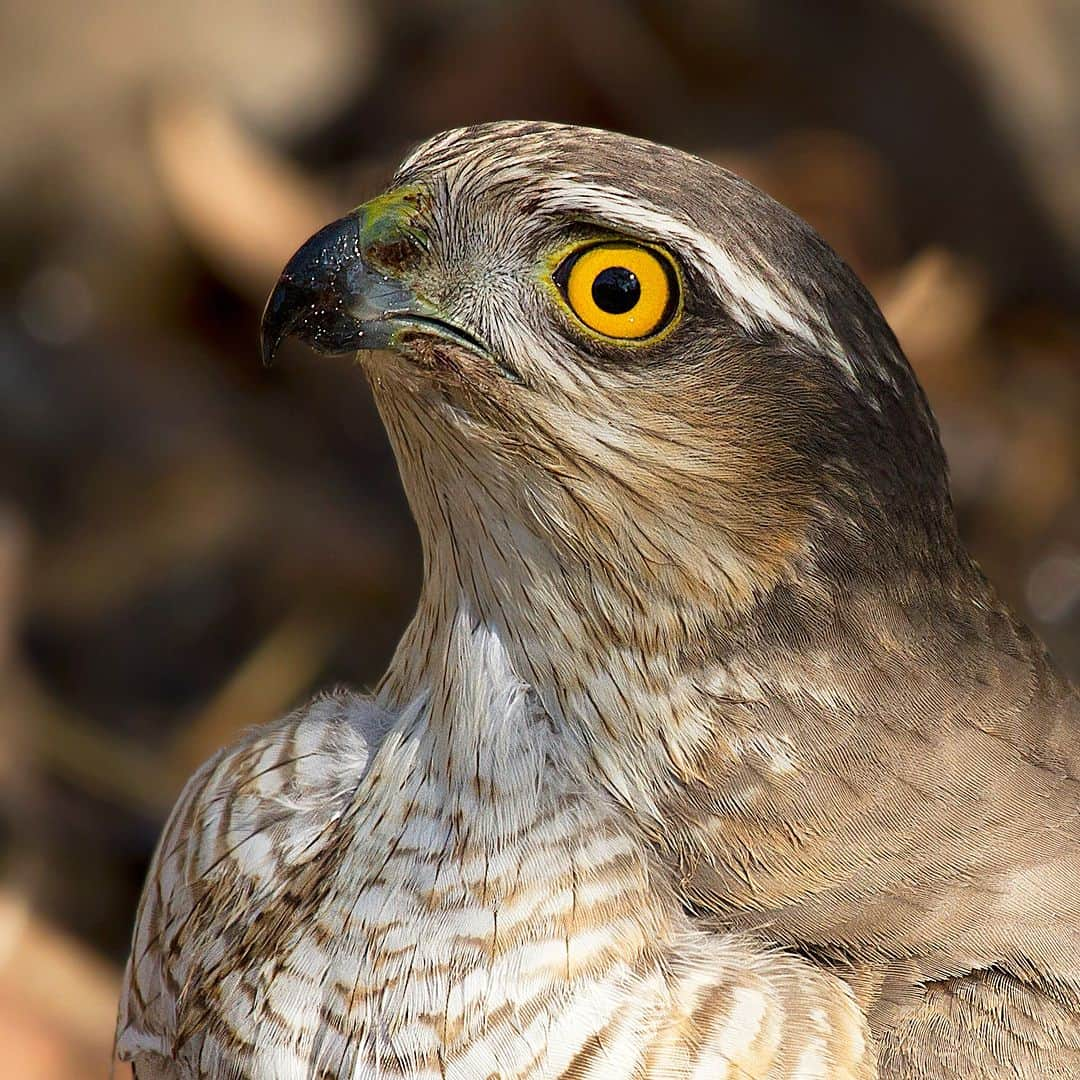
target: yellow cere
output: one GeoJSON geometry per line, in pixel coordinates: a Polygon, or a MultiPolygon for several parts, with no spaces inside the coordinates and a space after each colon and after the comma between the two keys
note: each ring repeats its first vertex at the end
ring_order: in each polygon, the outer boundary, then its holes
{"type": "Polygon", "coordinates": [[[674,312],[676,280],[674,269],[662,255],[646,247],[627,243],[602,243],[591,247],[575,257],[565,284],[566,298],[572,310],[585,325],[597,333],[616,339],[640,339],[657,332],[674,312]]]}

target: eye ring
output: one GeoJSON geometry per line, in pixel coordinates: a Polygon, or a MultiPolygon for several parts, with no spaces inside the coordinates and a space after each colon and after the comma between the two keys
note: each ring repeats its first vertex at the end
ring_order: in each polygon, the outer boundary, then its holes
{"type": "Polygon", "coordinates": [[[553,278],[567,307],[591,331],[612,340],[634,342],[655,336],[669,326],[679,309],[681,295],[679,277],[673,262],[666,253],[646,245],[627,241],[603,241],[582,246],[569,253],[554,271],[553,278]]]}

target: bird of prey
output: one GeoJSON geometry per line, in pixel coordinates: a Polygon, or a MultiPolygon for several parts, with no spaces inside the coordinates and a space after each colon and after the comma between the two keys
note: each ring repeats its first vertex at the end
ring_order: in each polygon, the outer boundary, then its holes
{"type": "Polygon", "coordinates": [[[315,234],[287,265],[263,316],[265,355],[291,334],[324,353],[358,353],[388,431],[424,547],[424,581],[416,615],[375,693],[329,695],[219,753],[190,781],[165,829],[142,897],[121,1009],[117,1047],[141,1080],[349,1078],[651,1080],[891,1078],[895,1080],[1057,1080],[1080,1076],[1080,702],[1037,641],[1003,606],[959,542],[936,425],[913,373],[867,289],[807,225],[743,180],[694,156],[616,134],[543,123],[496,123],[441,133],[407,157],[387,192],[315,234]]]}

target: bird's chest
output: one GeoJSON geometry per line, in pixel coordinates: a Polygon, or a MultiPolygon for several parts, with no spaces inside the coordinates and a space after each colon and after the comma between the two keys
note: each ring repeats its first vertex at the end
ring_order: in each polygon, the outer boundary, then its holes
{"type": "MultiPolygon", "coordinates": [[[[293,1054],[295,1066],[332,1068],[330,1075],[361,1077],[386,1075],[523,1078],[560,1076],[576,1048],[625,1003],[653,934],[645,871],[632,844],[618,827],[575,798],[534,798],[531,812],[500,823],[456,802],[443,788],[416,784],[386,800],[376,800],[339,824],[349,840],[336,859],[326,859],[291,891],[298,897],[271,964],[246,973],[243,997],[263,1017],[278,1018],[290,1027],[289,1051],[278,1047],[275,1069],[282,1070],[281,1054],[293,1054]]],[[[285,928],[285,917],[263,916],[264,924],[285,928]]]]}

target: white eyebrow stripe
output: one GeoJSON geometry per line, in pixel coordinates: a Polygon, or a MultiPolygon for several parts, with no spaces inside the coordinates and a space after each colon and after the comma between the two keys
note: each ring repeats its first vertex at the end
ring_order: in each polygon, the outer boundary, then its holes
{"type": "MultiPolygon", "coordinates": [[[[448,175],[451,188],[472,186],[478,176],[515,184],[534,194],[540,189],[544,207],[570,214],[589,213],[605,223],[692,251],[733,320],[749,334],[771,325],[788,332],[838,364],[854,386],[859,382],[852,358],[806,295],[783,288],[780,277],[774,272],[767,277],[755,272],[750,260],[765,268],[769,262],[747,244],[740,254],[734,254],[682,217],[672,215],[640,196],[587,179],[572,171],[538,176],[532,163],[545,160],[544,146],[536,146],[531,155],[495,159],[485,150],[477,149],[462,155],[448,175]]],[[[461,130],[443,133],[417,148],[399,167],[399,173],[406,173],[415,163],[445,154],[467,133],[461,130]]]]}
{"type": "Polygon", "coordinates": [[[669,241],[695,252],[717,291],[726,301],[732,318],[746,331],[753,332],[764,324],[777,326],[794,335],[840,364],[853,380],[856,376],[850,358],[835,335],[815,312],[806,297],[781,292],[709,237],[696,230],[682,218],[674,217],[642,199],[614,188],[588,183],[575,176],[549,178],[546,182],[545,205],[564,212],[590,213],[616,226],[620,225],[659,241],[669,241]]]}

